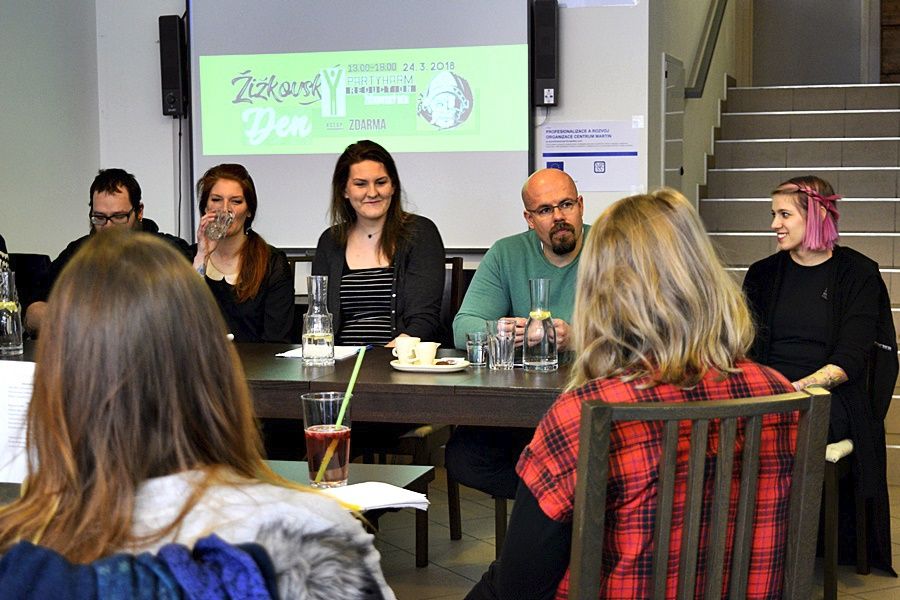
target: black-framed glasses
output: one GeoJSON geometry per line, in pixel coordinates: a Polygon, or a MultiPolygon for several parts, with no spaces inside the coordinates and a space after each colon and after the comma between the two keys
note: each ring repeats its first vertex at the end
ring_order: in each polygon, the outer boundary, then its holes
{"type": "Polygon", "coordinates": [[[116,213],[111,215],[107,215],[96,213],[92,213],[90,216],[90,220],[93,225],[100,226],[104,226],[109,221],[115,224],[123,224],[127,223],[130,217],[134,212],[133,208],[125,213],[116,213]]]}
{"type": "Polygon", "coordinates": [[[526,211],[540,218],[547,218],[552,216],[557,208],[564,215],[571,214],[578,204],[578,200],[572,200],[566,199],[554,205],[545,205],[533,210],[527,208],[526,211]]]}

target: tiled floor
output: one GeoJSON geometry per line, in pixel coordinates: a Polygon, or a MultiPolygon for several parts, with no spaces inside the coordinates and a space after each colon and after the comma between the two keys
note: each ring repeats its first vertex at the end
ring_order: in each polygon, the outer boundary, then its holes
{"type": "MultiPolygon", "coordinates": [[[[430,507],[429,511],[429,566],[419,569],[414,566],[414,517],[411,509],[384,515],[380,521],[380,530],[376,537],[376,544],[382,555],[382,567],[388,581],[399,600],[439,600],[462,599],[484,572],[494,557],[494,537],[493,500],[488,496],[467,488],[461,487],[463,539],[451,542],[449,536],[445,471],[437,467],[436,479],[429,488],[430,507]]],[[[841,566],[839,582],[839,597],[843,599],[888,600],[900,600],[900,580],[876,570],[866,576],[857,575],[853,567],[841,566]]],[[[900,565],[900,486],[890,486],[894,566],[900,565]]],[[[821,586],[822,572],[820,561],[816,569],[816,578],[821,586]]],[[[816,598],[823,597],[820,586],[816,598]]]]}

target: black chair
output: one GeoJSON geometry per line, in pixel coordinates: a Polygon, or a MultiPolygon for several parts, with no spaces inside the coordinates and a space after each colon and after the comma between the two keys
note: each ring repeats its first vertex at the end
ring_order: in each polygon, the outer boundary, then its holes
{"type": "Polygon", "coordinates": [[[830,394],[821,388],[811,388],[806,391],[759,398],[671,404],[667,403],[608,404],[588,401],[582,406],[570,570],[570,599],[597,599],[600,587],[611,425],[617,421],[661,421],[665,423],[658,489],[659,503],[654,524],[652,573],[654,598],[665,598],[670,539],[671,511],[674,496],[679,420],[692,421],[690,458],[688,464],[685,518],[678,570],[678,598],[694,597],[698,558],[697,551],[701,519],[709,421],[716,419],[720,421],[720,440],[716,463],[713,500],[709,512],[709,538],[707,547],[705,599],[721,597],[723,567],[727,559],[731,565],[728,598],[743,598],[746,590],[756,497],[762,415],[799,410],[800,416],[790,495],[783,598],[802,600],[812,597],[812,580],[824,465],[823,457],[830,410],[830,394]],[[731,556],[725,556],[730,484],[734,455],[734,446],[739,419],[743,420],[745,437],[742,455],[740,490],[731,556]]]}

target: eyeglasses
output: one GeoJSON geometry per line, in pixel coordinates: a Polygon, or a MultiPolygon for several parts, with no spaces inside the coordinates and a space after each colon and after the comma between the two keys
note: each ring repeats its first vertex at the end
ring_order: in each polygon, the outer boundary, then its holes
{"type": "Polygon", "coordinates": [[[130,217],[134,212],[133,208],[126,213],[116,213],[109,216],[97,213],[90,214],[90,220],[93,225],[100,226],[104,226],[109,220],[114,224],[123,224],[127,223],[130,217]]]}
{"type": "Polygon", "coordinates": [[[533,210],[526,209],[526,211],[540,218],[548,218],[552,216],[557,208],[558,208],[563,215],[571,214],[578,204],[578,200],[570,200],[566,199],[554,205],[545,205],[533,210]]]}

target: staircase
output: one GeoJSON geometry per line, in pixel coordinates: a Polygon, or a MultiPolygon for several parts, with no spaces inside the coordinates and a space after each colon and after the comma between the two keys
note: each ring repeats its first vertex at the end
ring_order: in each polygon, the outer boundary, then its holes
{"type": "MultiPolygon", "coordinates": [[[[707,186],[701,186],[699,209],[708,231],[735,277],[741,281],[749,265],[775,251],[775,238],[770,229],[770,192],[780,183],[792,177],[813,174],[829,181],[843,200],[838,201],[840,244],[856,249],[879,263],[882,276],[892,297],[895,328],[900,332],[900,207],[900,85],[849,85],[833,86],[730,88],[722,108],[721,125],[716,131],[714,155],[708,159],[707,186]]],[[[900,403],[896,394],[885,424],[888,435],[888,483],[900,484],[900,457],[900,403]]]]}
{"type": "MultiPolygon", "coordinates": [[[[742,279],[748,265],[776,251],[774,237],[770,230],[770,192],[781,182],[798,175],[813,174],[828,180],[844,199],[839,201],[841,244],[855,248],[878,262],[892,298],[900,299],[900,121],[900,85],[859,85],[751,88],[729,88],[708,171],[707,185],[701,188],[700,213],[712,237],[738,279],[742,279]]],[[[900,332],[900,310],[894,309],[896,327],[900,332]]]]}

